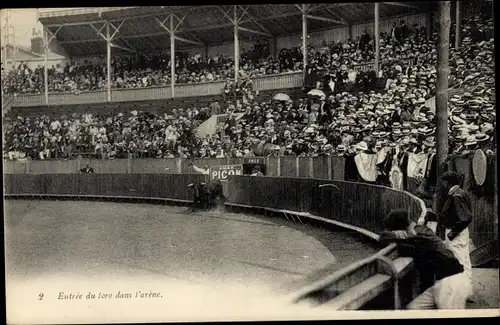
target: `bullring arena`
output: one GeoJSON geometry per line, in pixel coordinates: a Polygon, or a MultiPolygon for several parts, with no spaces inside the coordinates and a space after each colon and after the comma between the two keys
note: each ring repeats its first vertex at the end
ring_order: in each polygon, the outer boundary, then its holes
{"type": "Polygon", "coordinates": [[[459,2],[366,3],[88,8],[39,13],[38,20],[43,26],[43,36],[33,36],[32,46],[42,44],[37,59],[23,61],[15,47],[3,46],[2,91],[7,323],[64,323],[178,321],[332,319],[351,317],[341,311],[402,311],[435,280],[394,243],[386,245],[379,241],[384,219],[393,210],[406,208],[410,220],[423,225],[432,209],[439,209],[439,176],[446,170],[459,174],[461,187],[469,197],[473,217],[468,226],[474,293],[467,301],[467,308],[452,315],[499,315],[494,56],[492,1],[459,2]],[[450,53],[445,57],[451,69],[438,68],[438,34],[451,26],[450,53]],[[68,58],[51,67],[54,52],[68,58]],[[442,155],[444,126],[448,131],[445,160],[442,155]],[[435,26],[446,15],[449,27],[435,26]],[[437,96],[440,90],[448,93],[449,99],[437,96]]]}

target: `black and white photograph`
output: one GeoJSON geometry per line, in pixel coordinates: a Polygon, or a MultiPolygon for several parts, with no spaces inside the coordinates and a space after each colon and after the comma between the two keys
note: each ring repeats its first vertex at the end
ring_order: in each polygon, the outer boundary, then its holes
{"type": "Polygon", "coordinates": [[[0,9],[5,292],[7,324],[69,324],[243,321],[264,321],[500,317],[494,16],[494,0],[465,0],[459,1],[356,2],[264,4],[216,4],[144,6],[32,8],[6,8],[0,9]]]}

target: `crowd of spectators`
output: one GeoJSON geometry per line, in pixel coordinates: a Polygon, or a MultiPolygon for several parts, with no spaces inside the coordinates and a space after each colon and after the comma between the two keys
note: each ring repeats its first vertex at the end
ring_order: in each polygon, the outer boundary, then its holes
{"type": "MultiPolygon", "coordinates": [[[[315,87],[326,94],[315,98],[305,97],[283,102],[275,101],[259,102],[251,96],[237,105],[230,106],[228,120],[213,137],[197,138],[193,129],[210,115],[209,108],[198,110],[194,108],[165,117],[140,114],[129,117],[120,116],[94,117],[66,117],[57,122],[48,117],[19,118],[7,124],[5,142],[11,157],[18,152],[35,159],[52,157],[58,155],[69,157],[67,152],[85,145],[87,151],[110,157],[118,157],[127,155],[155,157],[210,157],[241,156],[268,153],[287,155],[310,156],[322,154],[343,154],[362,149],[375,151],[385,146],[402,148],[414,152],[433,152],[435,145],[435,115],[425,101],[435,94],[437,54],[435,32],[429,40],[417,25],[403,33],[402,22],[398,31],[394,30],[381,38],[381,72],[375,78],[380,87],[373,87],[373,81],[362,80],[359,73],[352,75],[354,64],[371,59],[372,52],[370,36],[365,33],[356,43],[334,44],[310,52],[311,65],[329,73],[329,77],[321,79],[315,87]],[[245,113],[242,118],[235,118],[238,111],[245,113]],[[371,87],[358,87],[363,82],[371,87]]],[[[462,47],[450,49],[450,84],[467,90],[464,94],[453,95],[449,102],[451,153],[464,154],[478,147],[491,148],[494,140],[495,116],[493,89],[494,85],[494,48],[492,20],[473,18],[464,22],[462,47]]],[[[288,68],[297,68],[301,66],[300,49],[281,52],[278,65],[288,68]]],[[[250,65],[258,63],[266,53],[265,46],[246,58],[250,65]]],[[[229,85],[227,89],[251,87],[251,78],[242,78],[247,85],[229,85]]],[[[79,68],[68,71],[82,77],[79,68]]]]}
{"type": "Polygon", "coordinates": [[[13,120],[6,116],[4,124],[4,152],[7,159],[30,159],[71,158],[78,153],[104,159],[127,158],[130,154],[137,159],[147,157],[160,158],[187,157],[187,153],[191,151],[195,142],[195,128],[210,116],[210,108],[206,107],[199,109],[192,107],[186,109],[173,109],[171,114],[160,116],[152,114],[134,111],[129,114],[94,116],[87,114],[80,116],[74,115],[57,118],[44,115],[32,117],[18,117],[13,120]]]}
{"type": "MultiPolygon", "coordinates": [[[[357,39],[344,42],[333,42],[328,45],[324,42],[320,48],[308,47],[307,86],[319,87],[324,90],[334,88],[339,92],[366,89],[375,89],[378,75],[369,67],[360,71],[359,66],[374,60],[374,39],[366,30],[357,39]]],[[[380,34],[380,60],[382,68],[396,64],[404,66],[422,59],[424,64],[435,64],[436,44],[437,32],[427,39],[425,28],[415,25],[410,28],[402,20],[397,26],[396,22],[390,32],[380,34]]],[[[133,55],[112,56],[112,88],[137,88],[157,86],[164,86],[170,84],[170,56],[165,53],[142,53],[133,55]]],[[[104,57],[99,60],[79,62],[74,62],[65,66],[53,66],[48,69],[48,82],[49,92],[78,92],[104,89],[106,85],[106,66],[104,57]]],[[[240,60],[240,70],[243,78],[297,71],[303,70],[302,51],[300,47],[281,50],[276,58],[271,57],[269,42],[262,43],[258,42],[242,52],[240,60]]],[[[177,84],[194,83],[227,79],[234,77],[234,60],[224,55],[206,56],[198,54],[177,53],[176,58],[176,80],[177,84]]],[[[42,65],[32,70],[22,61],[17,68],[8,72],[2,81],[2,90],[6,93],[44,93],[44,73],[42,65]]],[[[481,43],[482,40],[489,40],[493,32],[492,20],[478,19],[463,21],[463,46],[481,43]]]]}
{"type": "MultiPolygon", "coordinates": [[[[111,87],[116,88],[139,88],[169,85],[171,77],[170,72],[170,54],[161,52],[155,53],[142,53],[132,56],[113,56],[111,61],[112,75],[111,87]]],[[[52,66],[48,68],[48,82],[49,92],[78,92],[104,89],[107,84],[106,61],[103,56],[99,59],[93,60],[76,61],[64,66],[52,66]]],[[[177,53],[175,65],[176,69],[176,84],[182,84],[225,80],[234,77],[234,60],[226,55],[205,56],[200,54],[177,53]]],[[[240,60],[240,70],[243,77],[275,74],[286,71],[293,71],[288,66],[289,50],[283,50],[277,58],[270,57],[268,42],[261,45],[258,41],[247,50],[243,51],[240,60]]],[[[16,68],[8,72],[3,79],[2,88],[3,92],[20,94],[33,93],[44,93],[44,68],[40,65],[33,70],[28,67],[26,63],[22,62],[16,68]]]]}

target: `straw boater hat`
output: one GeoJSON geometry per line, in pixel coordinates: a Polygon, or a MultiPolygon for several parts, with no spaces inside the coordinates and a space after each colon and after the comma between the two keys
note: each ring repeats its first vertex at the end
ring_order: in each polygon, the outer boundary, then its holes
{"type": "Polygon", "coordinates": [[[368,146],[366,142],[365,141],[361,141],[361,142],[357,144],[355,148],[357,149],[355,150],[366,151],[368,150],[368,146]]]}
{"type": "Polygon", "coordinates": [[[486,179],[487,171],[487,159],[485,153],[481,150],[476,150],[473,157],[472,162],[472,167],[473,171],[474,179],[477,185],[483,185],[486,179]]]}

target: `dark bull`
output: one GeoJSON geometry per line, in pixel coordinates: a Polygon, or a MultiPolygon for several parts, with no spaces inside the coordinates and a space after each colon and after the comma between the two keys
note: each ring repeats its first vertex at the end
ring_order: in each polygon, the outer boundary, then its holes
{"type": "Polygon", "coordinates": [[[187,186],[193,189],[193,200],[192,211],[201,210],[210,210],[216,207],[220,204],[224,203],[225,198],[223,194],[223,188],[221,183],[218,179],[210,182],[208,184],[204,182],[196,183],[191,183],[187,186]]]}

